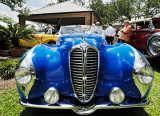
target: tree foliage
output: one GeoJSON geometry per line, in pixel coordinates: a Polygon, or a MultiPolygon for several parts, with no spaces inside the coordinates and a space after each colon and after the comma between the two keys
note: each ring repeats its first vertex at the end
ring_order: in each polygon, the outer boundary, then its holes
{"type": "Polygon", "coordinates": [[[66,1],[71,1],[69,0],[57,0],[57,3],[65,2],[66,1]]]}
{"type": "Polygon", "coordinates": [[[90,5],[89,7],[93,9],[99,18],[101,20],[102,24],[118,22],[122,22],[126,19],[131,20],[131,18],[140,18],[145,17],[143,18],[152,17],[156,15],[156,14],[160,13],[160,0],[112,0],[111,2],[107,2],[105,5],[102,1],[103,0],[91,0],[90,5]]]}
{"type": "Polygon", "coordinates": [[[22,8],[24,3],[26,3],[26,0],[0,0],[0,3],[4,4],[11,8],[11,10],[16,10],[18,6],[19,7],[22,8]]]}
{"type": "Polygon", "coordinates": [[[0,19],[0,21],[2,21],[6,23],[7,23],[7,27],[2,25],[0,25],[0,38],[1,36],[0,41],[8,42],[6,41],[11,40],[13,45],[16,47],[19,45],[19,39],[30,40],[32,40],[31,34],[34,33],[36,33],[37,32],[33,26],[31,25],[21,25],[21,27],[19,23],[16,23],[13,21],[14,20],[6,16],[1,16],[0,19]]]}
{"type": "Polygon", "coordinates": [[[26,3],[27,0],[0,0],[0,4],[1,3],[11,8],[12,11],[16,11],[17,12],[21,14],[19,15],[29,16],[29,10],[30,12],[29,8],[25,7],[22,6],[26,3]]]}
{"type": "Polygon", "coordinates": [[[1,15],[0,13],[0,21],[1,21],[7,24],[10,23],[15,23],[15,21],[11,18],[5,15],[1,15]]]}

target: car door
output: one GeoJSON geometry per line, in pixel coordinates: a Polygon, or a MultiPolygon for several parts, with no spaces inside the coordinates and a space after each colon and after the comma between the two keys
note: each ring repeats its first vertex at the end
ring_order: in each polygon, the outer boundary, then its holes
{"type": "Polygon", "coordinates": [[[136,24],[136,28],[132,30],[132,32],[130,40],[130,44],[136,48],[143,51],[147,50],[147,42],[152,33],[151,32],[149,28],[149,21],[147,22],[148,21],[144,21],[140,22],[137,22],[136,24]]]}

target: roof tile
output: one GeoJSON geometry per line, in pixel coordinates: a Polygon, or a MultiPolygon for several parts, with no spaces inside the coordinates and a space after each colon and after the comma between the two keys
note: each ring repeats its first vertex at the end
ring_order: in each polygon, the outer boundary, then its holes
{"type": "Polygon", "coordinates": [[[90,11],[94,11],[92,9],[82,6],[79,5],[69,1],[65,1],[67,2],[64,2],[50,6],[41,8],[30,12],[30,14],[43,14],[56,13],[60,13],[75,12],[90,11]]]}

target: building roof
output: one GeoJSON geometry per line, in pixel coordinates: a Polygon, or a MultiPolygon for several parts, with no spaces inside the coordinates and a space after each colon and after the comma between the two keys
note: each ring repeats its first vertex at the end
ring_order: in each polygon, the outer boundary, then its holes
{"type": "Polygon", "coordinates": [[[35,10],[30,12],[30,14],[43,14],[58,13],[66,13],[75,12],[79,12],[94,11],[92,9],[85,7],[69,1],[65,1],[67,2],[64,2],[50,6],[48,6],[35,10]]]}

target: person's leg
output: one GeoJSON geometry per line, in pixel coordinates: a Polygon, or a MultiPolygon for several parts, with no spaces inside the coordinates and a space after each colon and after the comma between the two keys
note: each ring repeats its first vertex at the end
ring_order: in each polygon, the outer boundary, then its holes
{"type": "Polygon", "coordinates": [[[118,43],[121,43],[121,39],[119,37],[118,39],[118,43]]]}
{"type": "Polygon", "coordinates": [[[125,44],[125,40],[121,40],[123,44],[124,42],[125,44]]]}
{"type": "Polygon", "coordinates": [[[105,36],[105,39],[108,44],[107,40],[107,36],[105,36]]]}
{"type": "Polygon", "coordinates": [[[110,46],[110,37],[108,37],[108,43],[110,46]]]}
{"type": "Polygon", "coordinates": [[[110,40],[108,36],[106,36],[106,40],[109,45],[109,40],[110,40]]]}
{"type": "Polygon", "coordinates": [[[110,37],[110,41],[111,45],[113,45],[113,41],[114,37],[110,37]]]}

